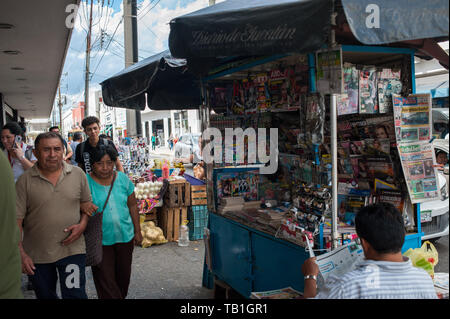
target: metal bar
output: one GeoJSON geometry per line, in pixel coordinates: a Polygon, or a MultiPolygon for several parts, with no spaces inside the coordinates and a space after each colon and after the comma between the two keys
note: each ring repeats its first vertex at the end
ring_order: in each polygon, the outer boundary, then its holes
{"type": "Polygon", "coordinates": [[[359,52],[380,53],[387,53],[408,54],[414,54],[415,50],[414,49],[404,48],[385,47],[379,46],[367,46],[347,45],[342,45],[342,51],[345,52],[359,52]]]}
{"type": "Polygon", "coordinates": [[[316,91],[316,71],[315,60],[315,56],[313,53],[309,53],[308,56],[308,60],[310,80],[309,84],[310,86],[310,93],[315,93],[316,91]]]}
{"type": "Polygon", "coordinates": [[[331,147],[332,169],[332,232],[332,249],[337,248],[337,240],[339,236],[337,227],[338,215],[338,193],[337,166],[338,165],[337,160],[337,95],[332,93],[331,98],[331,109],[330,113],[331,131],[331,147]]]}
{"type": "Polygon", "coordinates": [[[412,93],[415,94],[416,92],[415,74],[415,68],[414,57],[414,53],[415,52],[411,53],[411,77],[412,93]]]}

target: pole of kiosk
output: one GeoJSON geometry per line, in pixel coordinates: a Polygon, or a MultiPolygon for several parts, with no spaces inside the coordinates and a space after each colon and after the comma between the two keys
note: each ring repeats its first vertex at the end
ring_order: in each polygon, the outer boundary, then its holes
{"type": "Polygon", "coordinates": [[[338,229],[338,182],[337,178],[338,174],[337,169],[338,165],[337,152],[337,95],[332,93],[330,102],[331,106],[330,116],[331,128],[331,147],[332,169],[332,218],[331,222],[332,226],[332,249],[337,248],[338,244],[338,237],[339,239],[338,229]]]}

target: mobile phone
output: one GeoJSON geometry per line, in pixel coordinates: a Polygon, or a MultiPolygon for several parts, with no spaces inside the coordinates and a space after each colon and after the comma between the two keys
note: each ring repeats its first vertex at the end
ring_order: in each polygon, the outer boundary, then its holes
{"type": "Polygon", "coordinates": [[[20,145],[22,141],[22,136],[18,135],[15,136],[15,141],[13,147],[13,148],[17,148],[17,144],[19,144],[20,145]]]}

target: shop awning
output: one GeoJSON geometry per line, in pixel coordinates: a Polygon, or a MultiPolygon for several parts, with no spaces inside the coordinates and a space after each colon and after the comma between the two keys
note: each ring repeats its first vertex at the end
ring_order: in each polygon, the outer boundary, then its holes
{"type": "Polygon", "coordinates": [[[109,106],[126,108],[131,109],[144,110],[146,105],[146,93],[147,95],[147,104],[151,110],[190,109],[198,108],[201,102],[200,90],[196,76],[188,71],[186,60],[173,58],[168,50],[145,59],[123,70],[119,73],[106,80],[101,83],[104,103],[109,106]]]}
{"type": "Polygon", "coordinates": [[[174,19],[170,23],[169,48],[173,56],[186,58],[197,57],[204,57],[266,55],[295,52],[313,52],[324,45],[330,28],[331,0],[229,0],[174,19]]]}
{"type": "Polygon", "coordinates": [[[436,98],[447,97],[449,96],[449,81],[446,81],[436,85],[437,84],[431,85],[416,86],[416,93],[430,93],[432,98],[436,98]]]}
{"type": "Polygon", "coordinates": [[[378,45],[420,39],[448,37],[449,33],[449,5],[448,0],[367,0],[341,0],[348,23],[354,36],[362,43],[368,45],[378,45]]]}
{"type": "MultiPolygon", "coordinates": [[[[169,47],[173,56],[180,58],[197,58],[233,56],[266,55],[288,53],[309,53],[327,45],[331,26],[332,0],[229,0],[173,19],[170,24],[169,47]]],[[[400,44],[416,48],[426,56],[435,57],[448,68],[448,55],[439,48],[436,41],[448,40],[449,28],[449,7],[448,0],[337,0],[334,11],[338,13],[336,20],[336,39],[338,43],[374,45],[400,44]]]]}

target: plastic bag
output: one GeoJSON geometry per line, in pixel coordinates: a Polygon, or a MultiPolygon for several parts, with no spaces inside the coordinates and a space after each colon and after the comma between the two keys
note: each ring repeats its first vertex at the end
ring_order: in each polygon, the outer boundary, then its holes
{"type": "Polygon", "coordinates": [[[156,226],[154,222],[150,221],[151,222],[147,222],[141,223],[141,233],[143,237],[142,245],[140,245],[144,248],[150,247],[154,244],[161,244],[169,242],[164,237],[162,229],[156,226]]]}
{"type": "Polygon", "coordinates": [[[430,241],[425,241],[420,248],[413,249],[411,248],[406,251],[403,255],[411,259],[413,266],[424,269],[429,273],[432,278],[434,277],[434,266],[436,266],[438,262],[438,253],[434,245],[430,241]]]}

